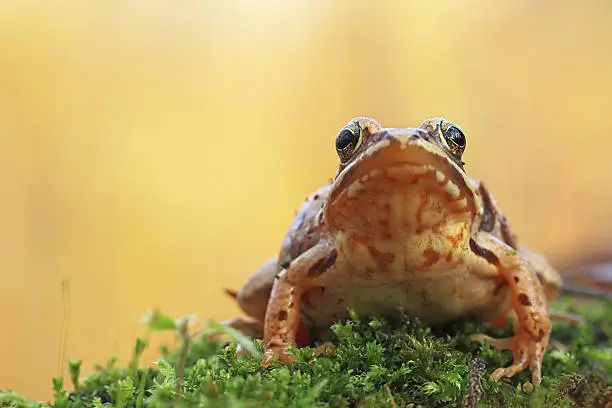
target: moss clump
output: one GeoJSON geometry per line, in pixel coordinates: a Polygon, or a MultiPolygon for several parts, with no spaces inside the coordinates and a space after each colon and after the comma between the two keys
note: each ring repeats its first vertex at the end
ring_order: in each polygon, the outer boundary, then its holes
{"type": "Polygon", "coordinates": [[[511,353],[468,341],[469,333],[482,332],[496,336],[508,336],[512,329],[494,329],[465,320],[448,325],[429,328],[401,313],[393,318],[362,318],[354,315],[346,322],[333,325],[327,336],[338,348],[318,355],[310,348],[294,350],[298,362],[287,366],[273,365],[265,369],[260,367],[261,341],[252,343],[232,332],[228,333],[246,345],[247,353],[237,353],[238,346],[234,342],[225,347],[202,336],[190,336],[185,319],[176,321],[160,314],[149,320],[151,330],[175,330],[183,345],[172,350],[162,349],[162,356],[153,368],[138,368],[135,361],[147,344],[139,339],[134,350],[134,358],[127,367],[118,366],[113,358],[95,373],[79,380],[80,360],[70,361],[70,371],[74,390],[70,393],[64,389],[62,379],[54,379],[54,402],[40,404],[11,392],[0,392],[0,406],[34,407],[49,406],[58,408],[79,407],[163,407],[173,406],[228,407],[316,407],[320,406],[345,407],[395,406],[400,407],[448,407],[459,406],[482,407],[570,407],[574,406],[603,407],[612,400],[612,301],[576,305],[569,297],[555,303],[554,308],[582,314],[587,322],[579,328],[566,323],[555,323],[552,339],[557,348],[547,353],[544,360],[542,386],[535,392],[529,390],[529,371],[524,372],[509,380],[491,381],[487,377],[494,368],[511,363],[511,353]]]}

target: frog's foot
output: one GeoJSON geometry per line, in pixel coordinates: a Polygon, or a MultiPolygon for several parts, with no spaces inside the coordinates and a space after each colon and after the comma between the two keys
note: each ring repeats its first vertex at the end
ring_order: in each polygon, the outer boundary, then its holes
{"type": "Polygon", "coordinates": [[[507,367],[503,367],[496,369],[491,375],[491,379],[498,380],[504,377],[511,377],[529,367],[532,374],[532,383],[534,387],[538,387],[541,381],[541,376],[542,360],[548,343],[547,338],[537,339],[524,331],[519,331],[513,337],[500,339],[493,338],[489,336],[481,334],[476,334],[471,336],[471,340],[481,342],[487,342],[497,349],[504,350],[511,350],[513,354],[513,364],[507,367]]]}
{"type": "Polygon", "coordinates": [[[295,362],[295,356],[291,353],[283,346],[273,346],[267,347],[264,351],[263,358],[261,364],[262,367],[268,367],[273,361],[278,361],[284,364],[295,362]]]}

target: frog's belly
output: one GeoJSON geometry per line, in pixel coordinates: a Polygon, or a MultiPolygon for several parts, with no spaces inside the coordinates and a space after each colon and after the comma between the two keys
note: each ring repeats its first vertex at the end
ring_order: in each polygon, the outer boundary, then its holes
{"type": "Polygon", "coordinates": [[[341,285],[337,284],[316,288],[306,293],[302,299],[302,311],[305,319],[316,325],[327,325],[334,321],[342,320],[347,317],[347,309],[352,309],[363,315],[395,313],[400,308],[404,309],[408,314],[419,318],[426,323],[433,323],[447,321],[466,315],[478,315],[484,319],[492,319],[500,315],[509,306],[508,286],[494,278],[477,277],[467,272],[433,278],[415,277],[408,279],[364,279],[360,277],[348,277],[341,285]]]}

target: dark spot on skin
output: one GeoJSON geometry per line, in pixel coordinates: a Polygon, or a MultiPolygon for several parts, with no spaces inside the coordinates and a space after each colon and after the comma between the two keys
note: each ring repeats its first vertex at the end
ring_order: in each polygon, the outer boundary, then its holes
{"type": "Polygon", "coordinates": [[[286,310],[282,310],[278,312],[278,318],[280,321],[284,321],[287,320],[288,314],[286,310]]]}
{"type": "Polygon", "coordinates": [[[518,283],[520,279],[518,278],[520,277],[514,276],[513,279],[515,283],[518,283]]]}
{"type": "Polygon", "coordinates": [[[494,229],[496,220],[499,220],[501,237],[504,242],[510,246],[516,249],[517,245],[516,238],[509,228],[506,219],[503,214],[498,213],[497,210],[493,204],[490,194],[482,182],[481,181],[478,191],[482,197],[483,207],[483,212],[484,212],[480,227],[480,230],[490,232],[494,229]]]}
{"type": "Polygon", "coordinates": [[[528,296],[524,293],[519,293],[518,298],[519,303],[520,303],[525,306],[531,306],[532,304],[528,296]]]}
{"type": "Polygon", "coordinates": [[[538,333],[538,335],[535,340],[538,341],[539,341],[544,337],[545,333],[546,332],[542,329],[540,329],[538,333]]]}
{"type": "Polygon", "coordinates": [[[425,261],[423,265],[424,268],[429,268],[434,264],[438,262],[440,258],[440,254],[436,251],[430,248],[423,250],[423,256],[425,257],[425,261]]]}
{"type": "Polygon", "coordinates": [[[481,183],[478,190],[481,194],[483,207],[483,215],[481,223],[479,227],[480,231],[492,232],[494,228],[497,214],[492,202],[490,195],[482,183],[481,183]]]}
{"type": "Polygon", "coordinates": [[[507,223],[506,218],[502,215],[500,215],[500,217],[501,233],[503,241],[513,248],[516,249],[518,245],[516,236],[512,233],[507,223]]]}
{"type": "MultiPolygon", "coordinates": [[[[290,261],[286,261],[284,262],[280,265],[281,267],[281,268],[285,269],[289,268],[290,264],[290,261]]],[[[275,277],[278,278],[278,275],[275,277]]]]}
{"type": "Polygon", "coordinates": [[[294,303],[295,302],[291,301],[288,306],[289,308],[293,308],[294,307],[294,303]]]}
{"type": "Polygon", "coordinates": [[[313,196],[313,200],[318,200],[320,198],[318,194],[316,194],[313,196]]]}
{"type": "Polygon", "coordinates": [[[333,249],[328,255],[323,258],[319,259],[316,263],[311,266],[308,272],[308,276],[319,276],[331,267],[333,266],[336,260],[338,253],[336,249],[333,249]]]}
{"type": "Polygon", "coordinates": [[[280,273],[278,274],[276,274],[274,278],[276,280],[278,280],[280,277],[280,273]]]}
{"type": "Polygon", "coordinates": [[[473,239],[469,240],[470,248],[472,252],[479,256],[483,258],[489,263],[493,265],[498,266],[499,264],[499,260],[497,256],[491,251],[485,248],[480,247],[473,239]]]}

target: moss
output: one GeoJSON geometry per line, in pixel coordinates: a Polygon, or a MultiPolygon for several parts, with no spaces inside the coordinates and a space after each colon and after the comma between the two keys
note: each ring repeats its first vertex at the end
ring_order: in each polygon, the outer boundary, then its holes
{"type": "Polygon", "coordinates": [[[529,371],[499,382],[489,380],[488,375],[494,368],[511,363],[511,352],[493,350],[488,346],[470,342],[467,335],[478,331],[497,336],[510,335],[511,327],[496,329],[465,320],[442,326],[428,328],[400,312],[393,318],[362,318],[353,314],[349,320],[332,326],[326,337],[338,347],[319,355],[310,348],[295,350],[297,362],[286,366],[275,364],[265,369],[260,367],[262,342],[251,343],[234,332],[227,333],[246,345],[246,352],[238,353],[235,341],[224,347],[204,336],[191,336],[185,319],[174,320],[165,315],[155,315],[148,320],[151,331],[175,330],[182,343],[174,350],[162,349],[162,358],[151,368],[138,368],[135,362],[146,346],[142,340],[137,340],[132,361],[125,368],[112,359],[98,367],[96,373],[80,379],[80,360],[71,360],[69,365],[73,392],[65,391],[61,377],[54,380],[54,401],[42,405],[12,392],[0,392],[0,406],[32,407],[49,406],[58,408],[79,407],[166,407],[171,406],[230,407],[324,407],[368,407],[372,406],[423,407],[469,406],[474,407],[550,407],[602,407],[612,400],[612,302],[578,303],[564,297],[553,306],[558,310],[567,310],[584,316],[587,324],[577,327],[564,322],[555,323],[552,340],[558,347],[547,353],[544,360],[542,386],[535,392],[529,390],[529,371]]]}

